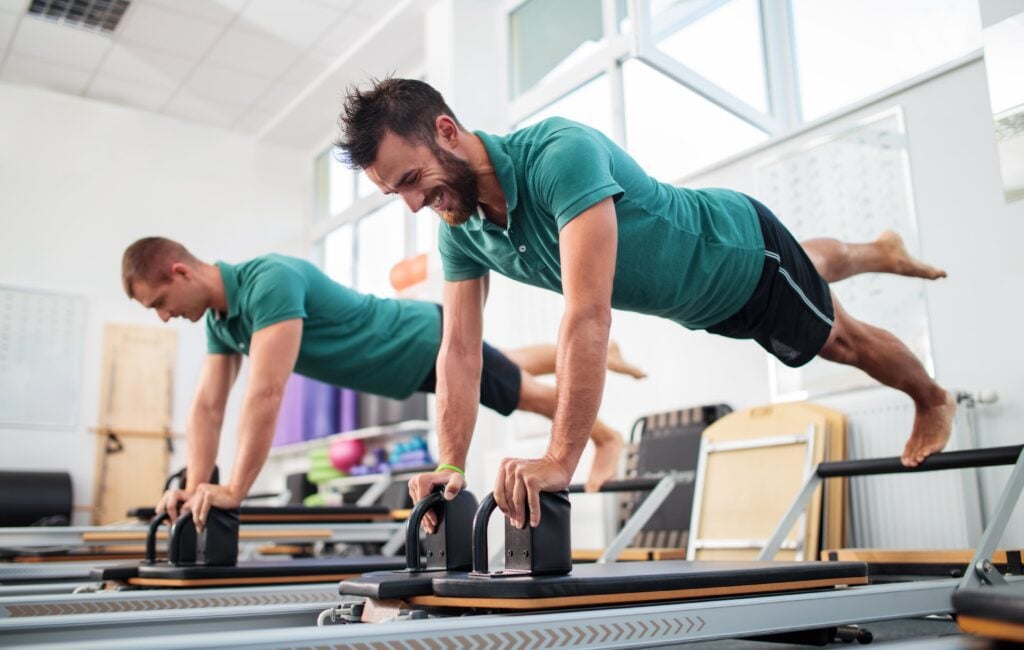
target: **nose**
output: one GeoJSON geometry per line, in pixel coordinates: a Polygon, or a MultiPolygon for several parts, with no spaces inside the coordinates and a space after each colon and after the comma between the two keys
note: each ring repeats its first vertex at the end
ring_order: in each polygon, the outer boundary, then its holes
{"type": "Polygon", "coordinates": [[[400,193],[404,201],[411,212],[416,213],[425,207],[426,194],[422,192],[408,190],[400,193]]]}
{"type": "Polygon", "coordinates": [[[160,318],[163,322],[167,322],[171,316],[170,312],[164,309],[158,309],[158,314],[160,318]]]}

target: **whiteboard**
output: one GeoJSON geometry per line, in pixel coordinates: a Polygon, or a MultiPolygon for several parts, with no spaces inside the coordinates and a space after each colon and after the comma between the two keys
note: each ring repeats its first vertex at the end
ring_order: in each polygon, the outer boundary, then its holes
{"type": "Polygon", "coordinates": [[[84,297],[46,292],[31,289],[0,285],[0,426],[7,428],[69,428],[76,425],[80,398],[84,333],[87,303],[84,297]]]}
{"type": "MultiPolygon", "coordinates": [[[[900,233],[910,254],[919,256],[919,243],[914,209],[907,139],[902,110],[897,107],[835,131],[757,167],[755,173],[759,196],[800,241],[816,237],[830,237],[849,242],[870,242],[886,229],[900,233]]],[[[831,290],[852,317],[887,330],[899,337],[933,374],[924,280],[866,273],[830,285],[831,290]]],[[[817,359],[800,368],[792,369],[770,357],[773,398],[780,400],[821,396],[863,387],[877,386],[877,382],[858,369],[817,359]]]]}

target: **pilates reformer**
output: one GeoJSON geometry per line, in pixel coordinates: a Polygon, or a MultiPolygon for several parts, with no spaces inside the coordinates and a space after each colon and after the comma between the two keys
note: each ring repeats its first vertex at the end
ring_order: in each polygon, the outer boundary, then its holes
{"type": "MultiPolygon", "coordinates": [[[[296,627],[313,625],[319,612],[337,602],[337,580],[366,572],[399,569],[418,559],[356,556],[310,562],[296,561],[285,563],[234,563],[233,534],[237,532],[237,513],[212,508],[206,532],[196,535],[191,518],[180,518],[172,528],[167,561],[152,561],[149,566],[125,565],[113,569],[123,573],[135,587],[165,587],[156,590],[108,591],[71,596],[42,596],[0,599],[0,644],[25,644],[42,641],[63,643],[107,637],[112,626],[137,638],[152,633],[162,634],[249,628],[296,627]],[[245,584],[247,588],[208,587],[219,584],[226,576],[232,584],[245,584]],[[159,610],[160,626],[153,628],[154,613],[159,610]],[[259,606],[259,621],[253,621],[254,606],[259,606]],[[193,588],[168,589],[166,585],[193,588]],[[260,583],[258,591],[251,590],[254,583],[260,583]],[[282,584],[286,582],[301,582],[306,584],[282,584]]],[[[423,544],[423,554],[429,561],[450,556],[456,540],[469,539],[471,520],[477,503],[467,491],[451,503],[442,504],[442,529],[423,544]]],[[[418,526],[405,529],[418,536],[408,547],[419,554],[418,526]]],[[[156,517],[149,527],[155,532],[163,521],[156,517]]],[[[155,536],[151,536],[147,545],[150,553],[155,545],[155,536]]]]}
{"type": "MultiPolygon", "coordinates": [[[[770,570],[758,563],[727,567],[717,563],[647,562],[567,567],[567,555],[559,552],[553,563],[546,555],[551,540],[539,531],[558,518],[544,512],[540,528],[518,532],[506,523],[506,568],[498,574],[487,573],[486,537],[477,536],[473,544],[475,574],[465,571],[440,571],[426,581],[420,573],[410,576],[422,594],[428,581],[428,594],[404,596],[399,576],[385,581],[371,574],[341,584],[340,592],[348,597],[358,585],[371,589],[386,585],[377,599],[363,595],[362,603],[345,603],[320,616],[350,623],[315,629],[288,629],[131,639],[130,643],[111,640],[81,647],[168,647],[279,648],[305,646],[343,647],[363,642],[384,649],[414,642],[424,646],[495,645],[512,648],[551,645],[570,647],[645,647],[719,638],[750,637],[884,620],[953,612],[952,596],[960,590],[976,588],[986,591],[1001,583],[1024,586],[1020,576],[1001,576],[989,560],[1024,485],[1024,457],[1019,446],[935,454],[913,471],[903,467],[897,458],[821,463],[809,478],[762,553],[761,563],[772,557],[824,478],[1004,465],[1015,465],[975,551],[969,572],[960,579],[932,579],[900,583],[870,584],[865,563],[803,562],[816,568],[790,575],[788,562],[770,570]],[[806,579],[827,582],[801,585],[785,591],[757,593],[761,585],[806,579]],[[826,578],[815,572],[820,565],[833,572],[826,578]],[[529,563],[536,576],[523,572],[530,551],[529,563]],[[375,616],[384,623],[355,623],[375,616]]],[[[486,498],[479,512],[494,509],[486,498]]],[[[545,497],[544,503],[557,502],[559,495],[545,497]]],[[[417,516],[411,516],[410,525],[418,525],[417,516]]]]}
{"type": "MultiPolygon", "coordinates": [[[[265,603],[274,605],[268,611],[260,610],[260,627],[307,626],[315,622],[317,614],[337,602],[337,581],[325,584],[279,585],[273,584],[252,588],[168,588],[134,585],[126,590],[71,594],[43,594],[26,598],[0,598],[0,639],[26,643],[34,641],[69,641],[103,637],[112,626],[135,637],[157,634],[179,634],[201,627],[207,631],[248,627],[253,608],[244,604],[265,603]],[[159,625],[153,626],[155,610],[173,610],[159,612],[159,625]],[[325,599],[325,588],[332,596],[325,599]]],[[[436,505],[442,508],[443,535],[428,535],[422,549],[422,557],[430,564],[445,558],[445,565],[459,555],[458,548],[443,540],[469,540],[471,536],[471,522],[476,503],[468,491],[454,501],[436,505]]],[[[640,527],[681,477],[667,476],[608,482],[603,491],[650,490],[649,505],[639,509],[627,529],[640,527]]],[[[141,569],[136,565],[115,565],[106,571],[106,577],[137,578],[141,569]]],[[[406,559],[400,565],[413,565],[419,538],[408,539],[409,531],[419,531],[417,525],[406,529],[406,559]]],[[[469,546],[463,541],[462,564],[452,564],[461,570],[470,569],[469,546]]],[[[571,491],[582,492],[583,486],[571,486],[571,491]]],[[[360,559],[355,557],[347,560],[350,567],[360,559]]],[[[367,564],[363,569],[385,568],[367,564]]],[[[159,569],[166,580],[168,569],[159,569]]]]}

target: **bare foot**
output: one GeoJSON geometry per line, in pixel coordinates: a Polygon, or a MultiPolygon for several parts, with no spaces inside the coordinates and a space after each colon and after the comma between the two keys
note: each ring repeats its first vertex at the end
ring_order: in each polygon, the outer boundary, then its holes
{"type": "Polygon", "coordinates": [[[956,409],[956,402],[952,395],[947,393],[945,402],[934,406],[917,409],[912,434],[905,446],[901,459],[904,466],[911,467],[916,467],[929,455],[941,451],[949,440],[956,409]]]}
{"type": "Polygon", "coordinates": [[[610,341],[608,346],[607,361],[607,365],[608,369],[621,374],[625,374],[637,379],[645,378],[647,374],[639,368],[626,362],[622,356],[621,351],[618,345],[615,341],[610,341]]]}
{"type": "Polygon", "coordinates": [[[929,265],[911,256],[905,247],[903,240],[897,232],[889,230],[882,233],[875,242],[892,264],[893,273],[910,277],[917,277],[932,280],[946,277],[947,273],[943,270],[929,265]]]}
{"type": "Polygon", "coordinates": [[[590,492],[596,492],[607,481],[615,478],[618,470],[619,459],[624,445],[623,437],[616,431],[609,429],[610,435],[600,441],[594,439],[595,447],[594,456],[591,470],[585,485],[585,491],[590,492]]]}

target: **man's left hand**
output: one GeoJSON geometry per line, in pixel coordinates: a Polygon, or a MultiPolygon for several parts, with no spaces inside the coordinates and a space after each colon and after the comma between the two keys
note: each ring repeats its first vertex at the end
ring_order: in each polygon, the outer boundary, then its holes
{"type": "Polygon", "coordinates": [[[237,495],[230,487],[207,483],[201,483],[185,506],[185,510],[190,511],[194,520],[197,532],[201,532],[205,527],[208,514],[211,507],[226,509],[239,508],[245,495],[237,495]]]}
{"type": "Polygon", "coordinates": [[[549,456],[537,459],[504,458],[500,464],[494,488],[494,497],[498,506],[510,519],[516,528],[523,528],[525,524],[527,505],[530,513],[530,526],[535,527],[540,523],[540,493],[546,491],[559,491],[567,488],[572,478],[572,468],[567,468],[549,456]]]}

